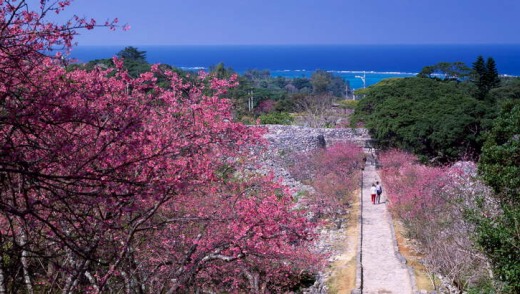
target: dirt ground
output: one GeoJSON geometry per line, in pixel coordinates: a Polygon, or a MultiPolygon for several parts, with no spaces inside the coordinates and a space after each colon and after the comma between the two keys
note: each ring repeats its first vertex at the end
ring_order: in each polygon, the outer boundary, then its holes
{"type": "Polygon", "coordinates": [[[418,290],[432,291],[436,288],[433,283],[440,283],[437,281],[429,275],[427,268],[420,262],[421,258],[421,254],[415,250],[414,246],[410,240],[405,237],[406,233],[404,226],[398,221],[394,220],[393,223],[399,252],[406,260],[408,266],[412,267],[414,272],[416,285],[418,290]]]}
{"type": "Polygon", "coordinates": [[[349,293],[356,287],[356,262],[358,247],[358,239],[359,235],[358,222],[360,206],[359,201],[352,203],[351,212],[346,220],[347,227],[346,232],[345,241],[340,244],[335,244],[339,251],[343,253],[335,257],[336,258],[329,268],[329,277],[327,281],[327,285],[329,289],[329,293],[336,293],[340,294],[349,293]]]}

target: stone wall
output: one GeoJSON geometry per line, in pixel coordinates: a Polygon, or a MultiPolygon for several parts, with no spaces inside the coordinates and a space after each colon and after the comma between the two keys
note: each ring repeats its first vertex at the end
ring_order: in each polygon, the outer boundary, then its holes
{"type": "Polygon", "coordinates": [[[304,185],[293,179],[285,167],[295,153],[309,152],[324,145],[329,146],[337,142],[353,142],[363,148],[370,143],[370,137],[366,129],[326,128],[314,128],[297,126],[277,125],[260,126],[265,127],[269,130],[263,137],[269,142],[267,150],[261,150],[262,154],[257,154],[262,164],[260,172],[266,174],[271,172],[284,184],[292,189],[293,193],[297,193],[300,191],[313,191],[312,187],[304,185]]]}
{"type": "Polygon", "coordinates": [[[364,148],[370,140],[370,137],[366,129],[334,128],[313,128],[297,126],[275,125],[267,125],[268,132],[264,137],[269,141],[271,149],[283,150],[297,152],[308,151],[320,147],[320,135],[324,140],[326,145],[329,146],[337,142],[353,142],[364,148]]]}

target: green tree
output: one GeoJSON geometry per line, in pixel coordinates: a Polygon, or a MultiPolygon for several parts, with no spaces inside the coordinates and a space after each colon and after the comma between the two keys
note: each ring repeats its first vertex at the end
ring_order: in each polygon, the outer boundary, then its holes
{"type": "Polygon", "coordinates": [[[330,92],[336,97],[340,97],[344,98],[346,96],[347,82],[342,78],[338,76],[333,76],[331,83],[329,87],[330,92]]]}
{"type": "Polygon", "coordinates": [[[493,112],[489,105],[472,97],[470,84],[453,81],[419,78],[406,78],[402,79],[387,79],[364,90],[365,98],[361,99],[351,120],[353,125],[362,120],[382,148],[396,147],[412,152],[424,159],[434,160],[440,162],[456,160],[462,157],[477,157],[480,152],[482,141],[482,131],[487,128],[486,121],[493,112]]]}
{"type": "MultiPolygon", "coordinates": [[[[126,48],[118,52],[116,56],[123,59],[123,66],[128,72],[131,77],[136,77],[145,72],[150,71],[151,67],[149,63],[146,60],[146,51],[140,51],[134,47],[126,47],[126,48]]],[[[72,64],[67,66],[67,70],[82,69],[90,71],[96,68],[100,68],[105,69],[115,67],[112,58],[106,58],[104,59],[95,59],[83,64],[72,64]]],[[[188,79],[189,73],[178,68],[175,68],[170,65],[164,64],[160,64],[161,70],[166,71],[170,70],[176,73],[183,78],[188,79]]],[[[158,84],[164,87],[169,87],[169,80],[166,76],[157,75],[158,84]]]]}
{"type": "Polygon", "coordinates": [[[302,93],[310,93],[310,89],[312,89],[312,85],[310,79],[306,78],[295,78],[292,80],[292,84],[296,87],[295,88],[302,93]]]}
{"type": "Polygon", "coordinates": [[[496,64],[493,58],[489,57],[485,63],[483,56],[478,56],[476,61],[473,64],[473,82],[477,88],[477,92],[476,97],[481,100],[487,99],[486,98],[491,89],[496,88],[500,86],[500,79],[497,68],[496,69],[496,64]]]}
{"type": "Polygon", "coordinates": [[[123,66],[127,69],[130,76],[135,77],[139,76],[142,73],[149,71],[151,67],[149,63],[146,60],[146,51],[141,51],[134,47],[128,46],[122,50],[117,53],[118,57],[123,59],[123,66]]]}
{"type": "Polygon", "coordinates": [[[503,292],[510,293],[520,293],[520,166],[520,101],[517,100],[506,105],[500,115],[496,120],[493,128],[488,134],[479,163],[479,172],[485,182],[493,188],[497,202],[500,208],[498,213],[483,213],[473,212],[473,220],[476,224],[477,241],[491,261],[496,278],[503,283],[503,292]]]}
{"type": "Polygon", "coordinates": [[[221,78],[227,78],[231,77],[231,75],[235,74],[235,71],[230,67],[226,67],[222,62],[215,65],[211,66],[209,70],[211,73],[216,74],[216,77],[221,78]]]}
{"type": "Polygon", "coordinates": [[[505,105],[499,117],[495,120],[493,128],[487,135],[480,161],[479,169],[482,174],[483,178],[495,191],[501,198],[501,202],[512,204],[520,204],[520,101],[516,100],[505,105]]]}
{"type": "Polygon", "coordinates": [[[496,88],[500,86],[500,79],[498,71],[496,67],[496,64],[493,58],[490,57],[487,59],[486,66],[485,81],[489,89],[490,90],[494,88],[496,88]]]}
{"type": "Polygon", "coordinates": [[[479,55],[476,60],[473,64],[473,70],[476,75],[475,77],[475,81],[477,82],[481,82],[481,77],[484,77],[486,72],[485,60],[484,60],[483,56],[479,55]]]}
{"type": "Polygon", "coordinates": [[[471,74],[471,69],[462,62],[455,62],[451,63],[447,62],[443,62],[430,66],[425,66],[418,75],[418,77],[438,78],[441,76],[446,80],[464,80],[471,74]]]}
{"type": "Polygon", "coordinates": [[[520,100],[520,78],[514,77],[503,77],[500,83],[500,87],[491,90],[490,93],[492,97],[492,101],[496,101],[500,106],[506,102],[510,102],[512,100],[520,100]]]}
{"type": "Polygon", "coordinates": [[[88,63],[80,64],[72,64],[68,66],[67,65],[67,70],[71,71],[73,70],[80,69],[84,69],[88,71],[90,71],[97,67],[99,68],[103,68],[104,69],[114,67],[114,64],[112,60],[113,59],[97,59],[86,62],[88,63]]]}
{"type": "Polygon", "coordinates": [[[315,94],[331,94],[336,97],[345,97],[346,84],[344,80],[340,77],[335,77],[332,73],[322,70],[316,70],[312,75],[310,81],[312,85],[314,95],[315,94]]]}
{"type": "Polygon", "coordinates": [[[137,61],[142,62],[146,62],[146,51],[141,51],[136,48],[136,47],[129,46],[127,47],[117,53],[117,57],[127,60],[137,61]]]}
{"type": "Polygon", "coordinates": [[[332,76],[332,74],[322,70],[317,70],[312,74],[311,79],[311,83],[313,88],[313,92],[319,94],[327,93],[329,85],[331,84],[332,76]]]}

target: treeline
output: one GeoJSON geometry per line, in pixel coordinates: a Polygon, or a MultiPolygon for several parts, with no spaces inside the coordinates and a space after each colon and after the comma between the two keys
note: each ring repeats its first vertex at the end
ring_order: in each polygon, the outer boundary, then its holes
{"type": "Polygon", "coordinates": [[[354,122],[363,122],[382,148],[399,148],[413,153],[425,160],[438,163],[449,162],[461,158],[478,159],[483,145],[485,132],[489,130],[503,105],[516,102],[520,94],[520,78],[500,78],[492,58],[485,62],[480,56],[471,69],[459,63],[443,63],[425,67],[417,77],[401,79],[388,79],[363,91],[364,98],[360,101],[354,116],[354,122]]]}
{"type": "MultiPolygon", "coordinates": [[[[493,58],[485,59],[480,55],[470,68],[461,63],[442,63],[425,67],[417,77],[385,80],[362,91],[364,98],[359,102],[353,117],[353,124],[365,124],[381,149],[397,148],[415,154],[420,162],[428,164],[433,175],[434,167],[444,166],[462,160],[470,160],[478,163],[478,173],[475,178],[483,182],[492,189],[492,193],[487,194],[478,189],[473,182],[466,182],[459,191],[448,195],[445,189],[447,178],[438,182],[439,177],[426,174],[427,167],[416,167],[411,163],[401,163],[409,166],[392,170],[395,163],[383,162],[382,168],[401,175],[401,188],[393,188],[395,208],[404,201],[409,201],[403,207],[421,216],[410,218],[409,211],[397,212],[426,249],[430,245],[432,257],[437,256],[438,247],[432,247],[432,235],[442,239],[449,236],[446,225],[453,231],[455,225],[459,225],[459,233],[467,232],[470,236],[463,248],[447,239],[453,250],[466,250],[471,253],[474,245],[487,259],[493,274],[488,277],[493,283],[482,285],[483,279],[476,276],[482,273],[448,266],[433,262],[438,269],[443,269],[447,273],[458,273],[452,277],[462,291],[472,289],[481,293],[518,293],[520,289],[520,205],[520,77],[500,77],[493,58]],[[437,221],[444,234],[431,230],[437,221]],[[445,207],[444,211],[460,211],[449,215],[439,212],[439,207],[445,207]],[[402,185],[414,188],[407,193],[402,185]],[[432,233],[426,237],[421,230],[432,233]],[[430,215],[429,220],[422,217],[430,215]],[[414,171],[405,171],[413,167],[414,171]],[[406,177],[413,179],[406,182],[406,177]]],[[[454,260],[455,256],[442,256],[446,261],[454,260]]]]}
{"type": "MultiPolygon", "coordinates": [[[[349,84],[344,79],[324,70],[317,70],[309,77],[297,77],[293,78],[279,77],[273,77],[268,70],[251,69],[239,75],[235,70],[220,63],[209,68],[209,73],[213,74],[222,79],[227,79],[234,75],[238,75],[238,85],[227,92],[227,97],[232,100],[235,118],[243,123],[252,124],[258,120],[264,124],[291,124],[295,117],[290,113],[324,112],[339,100],[343,100],[350,90],[349,84]]],[[[146,59],[146,52],[130,46],[117,53],[117,57],[122,58],[124,67],[132,77],[137,77],[141,74],[149,71],[151,66],[146,59]]],[[[81,64],[69,65],[69,69],[82,69],[91,70],[97,67],[108,68],[114,66],[112,58],[94,60],[81,64]]],[[[313,114],[303,118],[305,124],[312,126],[329,126],[333,123],[327,120],[322,114],[318,120],[313,114]]],[[[197,76],[193,72],[180,69],[162,63],[160,67],[173,71],[185,78],[197,76]]]]}

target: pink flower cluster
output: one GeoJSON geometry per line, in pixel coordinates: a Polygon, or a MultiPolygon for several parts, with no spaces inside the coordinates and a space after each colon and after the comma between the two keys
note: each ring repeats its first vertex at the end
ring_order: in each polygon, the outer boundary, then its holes
{"type": "MultiPolygon", "coordinates": [[[[191,291],[195,289],[236,292],[282,291],[296,283],[300,274],[318,263],[306,246],[312,241],[314,227],[295,206],[286,190],[268,178],[248,175],[242,171],[249,160],[250,148],[261,143],[261,130],[233,122],[230,103],[224,96],[228,88],[236,85],[236,76],[227,81],[203,74],[186,79],[158,66],[136,78],[131,78],[124,68],[121,60],[114,59],[115,68],[68,71],[59,61],[40,52],[58,45],[70,47],[76,29],[97,27],[96,22],[77,18],[63,26],[45,22],[46,11],[63,11],[70,1],[59,1],[47,8],[48,1],[40,1],[42,6],[38,12],[29,11],[27,1],[0,1],[0,49],[0,218],[0,257],[10,256],[0,269],[0,292],[17,292],[20,284],[28,292],[120,292],[140,287],[142,292],[191,291]]],[[[111,27],[116,21],[104,25],[111,27]]]]}

